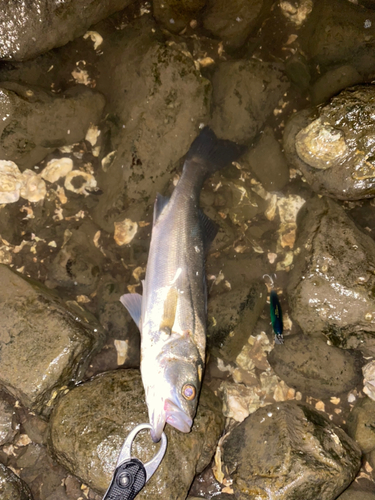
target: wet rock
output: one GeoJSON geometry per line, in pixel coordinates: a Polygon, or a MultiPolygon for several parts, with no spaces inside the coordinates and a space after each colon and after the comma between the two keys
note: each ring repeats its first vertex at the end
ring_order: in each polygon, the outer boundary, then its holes
{"type": "Polygon", "coordinates": [[[112,0],[102,3],[94,3],[89,0],[80,0],[72,4],[53,0],[44,1],[40,0],[31,4],[25,1],[11,0],[4,5],[0,22],[0,37],[3,42],[0,52],[1,59],[22,61],[30,58],[56,47],[61,46],[79,36],[84,34],[87,28],[132,3],[132,0],[112,0]]]}
{"type": "Polygon", "coordinates": [[[99,202],[93,213],[94,220],[104,229],[113,233],[115,223],[127,218],[135,222],[139,221],[148,204],[153,203],[157,192],[163,192],[171,177],[171,171],[186,152],[199,130],[198,125],[208,119],[211,90],[211,85],[195,67],[193,60],[185,45],[173,43],[166,45],[158,42],[153,21],[141,18],[138,22],[107,37],[107,45],[110,49],[100,61],[99,71],[106,78],[98,79],[97,86],[108,98],[107,110],[111,136],[111,150],[116,152],[116,156],[107,172],[100,171],[96,179],[103,192],[99,202]]]}
{"type": "Polygon", "coordinates": [[[326,106],[302,111],[293,116],[286,126],[284,137],[284,148],[289,163],[300,170],[314,191],[336,198],[346,200],[355,200],[368,197],[373,197],[375,193],[375,164],[373,164],[374,148],[372,117],[375,110],[374,104],[375,86],[368,85],[349,88],[343,91],[329,102],[326,106]]]}
{"type": "Polygon", "coordinates": [[[301,334],[288,337],[283,345],[278,346],[269,353],[268,360],[277,375],[289,385],[302,393],[318,398],[326,398],[347,392],[360,384],[362,379],[361,374],[361,357],[358,353],[346,351],[332,346],[327,345],[327,341],[323,338],[311,337],[307,335],[301,334]]]}
{"type": "Polygon", "coordinates": [[[49,266],[48,276],[49,286],[59,286],[73,290],[77,294],[83,294],[88,295],[95,290],[99,280],[103,266],[104,257],[99,248],[95,245],[94,240],[98,227],[90,221],[85,221],[76,228],[67,229],[64,234],[64,243],[49,266]]]}
{"type": "Polygon", "coordinates": [[[0,446],[1,446],[12,441],[12,440],[16,434],[15,425],[14,427],[15,418],[15,414],[14,407],[9,397],[6,393],[2,392],[0,394],[0,446]]]}
{"type": "Polygon", "coordinates": [[[207,6],[204,13],[203,20],[203,26],[215,36],[223,40],[224,45],[233,49],[241,47],[249,36],[260,24],[262,10],[270,7],[270,2],[262,0],[252,0],[250,1],[236,0],[229,2],[222,0],[208,0],[207,6]]]}
{"type": "Polygon", "coordinates": [[[208,306],[208,329],[207,338],[209,348],[213,354],[228,361],[234,361],[243,348],[252,332],[260,314],[263,309],[266,302],[267,292],[264,283],[255,283],[249,288],[248,286],[236,289],[229,293],[218,294],[209,301],[208,306]]]}
{"type": "Polygon", "coordinates": [[[61,466],[52,460],[48,453],[47,447],[31,443],[27,446],[25,446],[20,456],[16,458],[15,467],[20,470],[20,476],[29,486],[34,498],[42,500],[66,500],[65,489],[62,485],[67,475],[67,471],[61,466]]]}
{"type": "Polygon", "coordinates": [[[93,320],[88,321],[83,313],[69,308],[54,294],[35,281],[26,279],[12,271],[4,265],[0,265],[0,301],[2,305],[0,312],[0,351],[1,355],[0,380],[2,385],[25,405],[39,412],[48,413],[55,397],[73,380],[79,381],[94,351],[100,347],[103,334],[100,325],[93,320]]]}
{"type": "Polygon", "coordinates": [[[213,76],[213,113],[211,123],[213,128],[218,135],[241,143],[249,143],[261,129],[270,115],[289,86],[288,82],[283,71],[283,66],[279,64],[264,63],[254,59],[252,60],[228,61],[220,64],[213,76]]]}
{"type": "Polygon", "coordinates": [[[2,500],[34,500],[28,487],[17,475],[4,465],[0,463],[0,495],[2,500]]]}
{"type": "Polygon", "coordinates": [[[139,367],[140,357],[140,336],[138,328],[129,317],[124,307],[119,300],[121,295],[127,292],[125,285],[121,280],[103,279],[98,291],[98,312],[99,320],[101,324],[107,332],[106,342],[102,349],[92,360],[86,376],[91,376],[100,372],[117,369],[120,366],[124,368],[134,368],[139,367]]]}
{"type": "Polygon", "coordinates": [[[266,191],[280,191],[289,181],[289,170],[287,162],[280,145],[275,136],[271,127],[266,127],[257,142],[242,159],[242,163],[249,164],[251,170],[262,184],[266,191]]]}
{"type": "Polygon", "coordinates": [[[206,0],[156,0],[152,3],[153,11],[153,15],[158,22],[166,29],[174,33],[178,33],[183,30],[188,23],[193,20],[206,5],[206,0]]]}
{"type": "Polygon", "coordinates": [[[346,88],[361,83],[364,79],[352,65],[344,65],[337,68],[330,70],[319,78],[314,84],[311,90],[311,101],[313,105],[315,105],[323,103],[336,94],[346,88]]]}
{"type": "Polygon", "coordinates": [[[370,54],[374,51],[375,41],[372,36],[371,29],[375,22],[375,14],[373,10],[360,7],[350,2],[342,2],[339,0],[335,0],[328,2],[318,2],[312,14],[314,26],[312,34],[307,39],[307,49],[314,62],[323,66],[327,66],[349,61],[355,64],[356,60],[365,54],[370,54]]]}
{"type": "Polygon", "coordinates": [[[0,158],[13,161],[22,169],[31,168],[55,148],[74,143],[84,138],[90,123],[97,123],[101,115],[105,102],[102,95],[83,86],[74,87],[68,90],[62,95],[55,95],[40,88],[13,82],[1,82],[0,95],[2,106],[0,114],[0,139],[0,158]]]}
{"type": "MultiPolygon", "coordinates": [[[[51,421],[51,448],[55,456],[65,467],[98,492],[103,493],[109,484],[119,451],[126,436],[135,425],[148,421],[147,410],[139,370],[128,369],[101,374],[73,390],[60,400],[53,413],[51,421]],[[77,413],[80,418],[77,422],[77,413]]],[[[215,450],[217,441],[223,429],[224,419],[221,413],[220,402],[207,387],[203,386],[192,433],[184,434],[167,426],[168,448],[158,471],[142,491],[138,498],[143,499],[159,497],[174,499],[185,498],[195,474],[202,471],[209,463],[215,450]]],[[[133,453],[144,462],[150,459],[157,448],[146,433],[141,433],[133,445],[133,453]]]]}
{"type": "Polygon", "coordinates": [[[350,484],[360,467],[361,452],[357,444],[340,429],[331,423],[329,419],[309,405],[295,402],[279,402],[258,410],[232,431],[224,442],[222,461],[227,474],[233,481],[232,487],[236,498],[243,500],[258,496],[268,500],[278,495],[282,499],[302,498],[309,500],[316,498],[323,500],[332,500],[350,484]]]}
{"type": "Polygon", "coordinates": [[[306,203],[302,209],[298,221],[298,229],[296,245],[302,250],[295,260],[294,267],[290,274],[288,289],[289,302],[292,316],[306,333],[319,336],[322,331],[334,345],[347,348],[359,348],[364,352],[372,352],[375,348],[375,306],[373,294],[375,279],[372,269],[375,269],[375,245],[373,240],[356,226],[341,207],[328,198],[314,198],[306,203]]]}
{"type": "Polygon", "coordinates": [[[368,453],[375,450],[375,402],[367,397],[360,399],[358,399],[349,415],[347,422],[347,431],[350,437],[352,437],[358,444],[364,453],[368,453]]]}
{"type": "Polygon", "coordinates": [[[337,496],[337,500],[375,500],[375,493],[370,491],[363,491],[355,489],[351,487],[350,487],[342,493],[338,498],[337,496]]]}

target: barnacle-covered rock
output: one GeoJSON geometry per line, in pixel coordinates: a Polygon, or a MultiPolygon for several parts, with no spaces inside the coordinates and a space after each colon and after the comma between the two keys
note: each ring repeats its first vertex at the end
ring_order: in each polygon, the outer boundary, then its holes
{"type": "Polygon", "coordinates": [[[7,203],[12,203],[18,201],[20,194],[20,190],[22,186],[22,175],[17,165],[13,161],[0,160],[0,204],[7,203]]]}
{"type": "Polygon", "coordinates": [[[66,189],[73,192],[78,194],[89,195],[92,190],[96,188],[97,184],[96,180],[92,174],[82,171],[78,170],[74,170],[69,172],[66,176],[64,185],[66,189]]]}
{"type": "Polygon", "coordinates": [[[347,200],[355,200],[375,196],[375,135],[373,125],[375,113],[375,85],[363,85],[347,89],[331,99],[329,103],[324,106],[307,109],[293,115],[286,127],[284,135],[284,149],[290,164],[302,171],[307,181],[316,192],[340,199],[347,200]]]}
{"type": "Polygon", "coordinates": [[[71,158],[65,157],[60,158],[55,158],[49,161],[46,166],[41,173],[41,177],[47,181],[53,183],[57,181],[62,177],[65,177],[73,168],[73,162],[71,158]]]}
{"type": "Polygon", "coordinates": [[[23,183],[20,191],[21,197],[31,202],[37,202],[43,200],[46,194],[46,185],[44,181],[39,174],[37,174],[31,170],[27,169],[22,173],[23,183]]]}

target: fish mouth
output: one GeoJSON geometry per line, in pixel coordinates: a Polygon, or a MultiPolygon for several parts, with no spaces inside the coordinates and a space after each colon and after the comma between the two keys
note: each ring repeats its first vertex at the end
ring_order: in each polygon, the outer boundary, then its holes
{"type": "Polygon", "coordinates": [[[191,428],[193,422],[191,417],[186,414],[180,407],[170,400],[168,398],[164,403],[164,407],[162,413],[158,415],[153,414],[150,422],[152,426],[151,433],[151,437],[154,442],[160,441],[163,430],[166,423],[167,423],[178,430],[184,433],[190,432],[191,428]]]}

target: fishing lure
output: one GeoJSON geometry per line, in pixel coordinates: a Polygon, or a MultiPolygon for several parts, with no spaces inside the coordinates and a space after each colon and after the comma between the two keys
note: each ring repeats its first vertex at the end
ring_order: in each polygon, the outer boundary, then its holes
{"type": "Polygon", "coordinates": [[[263,279],[266,276],[269,278],[271,287],[272,287],[270,294],[270,313],[272,326],[275,334],[275,344],[284,344],[283,331],[283,326],[282,311],[277,292],[274,288],[274,282],[271,276],[267,275],[263,275],[263,279]]]}

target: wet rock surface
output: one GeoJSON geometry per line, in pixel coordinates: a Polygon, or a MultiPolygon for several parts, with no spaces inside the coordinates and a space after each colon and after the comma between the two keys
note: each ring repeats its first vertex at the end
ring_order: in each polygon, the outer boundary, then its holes
{"type": "Polygon", "coordinates": [[[285,131],[284,138],[284,147],[289,161],[295,168],[299,168],[314,191],[344,200],[353,200],[374,196],[374,190],[375,168],[372,163],[373,149],[372,117],[374,111],[373,98],[375,90],[372,85],[349,88],[343,91],[326,105],[322,107],[303,111],[292,117],[285,131]]]}
{"type": "MultiPolygon", "coordinates": [[[[51,425],[51,450],[61,463],[97,492],[104,493],[110,481],[120,448],[126,436],[135,425],[147,421],[147,410],[139,371],[130,369],[104,373],[96,377],[70,392],[59,402],[52,416],[51,425]],[[77,423],[77,413],[81,417],[77,423]]],[[[197,413],[191,434],[184,434],[167,426],[168,448],[158,472],[141,492],[139,498],[171,497],[176,499],[185,497],[196,472],[201,472],[209,463],[214,453],[216,444],[224,426],[224,419],[221,413],[219,401],[210,390],[203,386],[197,413]]],[[[133,452],[144,462],[150,460],[158,445],[150,446],[151,438],[144,432],[133,445],[133,452]]]]}
{"type": "Polygon", "coordinates": [[[25,279],[5,266],[0,264],[1,282],[0,295],[2,304],[0,326],[1,338],[1,361],[0,377],[2,385],[25,405],[38,411],[48,413],[55,398],[73,379],[80,380],[93,352],[99,348],[102,340],[102,330],[99,324],[95,322],[89,323],[85,321],[83,314],[68,309],[61,300],[39,284],[25,279]]]}
{"type": "Polygon", "coordinates": [[[365,398],[359,399],[354,406],[349,416],[347,425],[348,427],[348,433],[359,445],[364,453],[369,453],[375,450],[375,402],[366,397],[365,398]]]}
{"type": "Polygon", "coordinates": [[[253,60],[245,61],[230,61],[222,63],[214,73],[212,82],[213,86],[213,113],[211,124],[218,134],[225,134],[229,139],[247,144],[254,139],[290,85],[284,74],[282,65],[266,63],[253,60]]]}
{"type": "Polygon", "coordinates": [[[130,4],[133,0],[112,0],[108,2],[96,4],[88,0],[81,0],[72,4],[62,3],[58,0],[38,1],[32,5],[25,1],[12,0],[5,5],[0,20],[0,36],[3,41],[0,57],[4,59],[25,60],[56,47],[63,45],[84,33],[89,26],[130,4]],[[82,11],[86,12],[84,16],[80,15],[82,11]],[[43,32],[43,38],[39,34],[43,32]]]}
{"type": "Polygon", "coordinates": [[[290,386],[303,393],[310,394],[314,397],[326,398],[349,392],[353,387],[360,386],[362,381],[361,366],[363,362],[359,352],[346,351],[332,346],[327,346],[327,341],[323,338],[301,334],[288,337],[288,342],[271,351],[268,357],[268,361],[278,376],[290,386]]]}
{"type": "Polygon", "coordinates": [[[227,294],[219,294],[210,301],[208,312],[209,323],[208,332],[208,342],[213,353],[221,356],[228,361],[234,361],[253,329],[266,300],[266,291],[264,286],[257,283],[253,285],[250,289],[238,289],[228,296],[227,294]],[[231,305],[228,309],[229,300],[231,305]]]}
{"type": "Polygon", "coordinates": [[[95,124],[99,121],[105,102],[104,97],[100,94],[84,87],[77,87],[68,91],[62,97],[47,92],[43,89],[14,82],[1,82],[0,91],[0,98],[2,102],[0,136],[0,158],[16,162],[20,169],[31,168],[48,154],[56,148],[77,142],[83,139],[91,123],[95,124]],[[49,123],[46,128],[46,119],[49,123]]]}
{"type": "Polygon", "coordinates": [[[29,489],[25,483],[13,472],[7,467],[0,463],[0,492],[2,500],[34,500],[29,489]]]}
{"type": "Polygon", "coordinates": [[[357,444],[339,428],[335,426],[324,416],[309,405],[293,402],[284,402],[273,404],[258,410],[237,427],[223,443],[223,463],[228,471],[227,475],[232,479],[235,496],[241,499],[251,498],[257,495],[269,498],[283,490],[283,498],[290,499],[299,496],[308,499],[319,498],[323,500],[333,499],[349,485],[359,468],[361,454],[357,444]]]}
{"type": "Polygon", "coordinates": [[[299,233],[296,244],[301,250],[295,262],[294,268],[290,274],[288,293],[293,317],[299,324],[305,333],[313,335],[325,334],[333,345],[348,348],[359,348],[364,351],[373,352],[374,335],[372,323],[374,306],[372,293],[373,283],[372,263],[375,259],[375,248],[373,240],[358,228],[341,207],[331,200],[316,198],[307,203],[303,209],[298,223],[299,233]]]}

